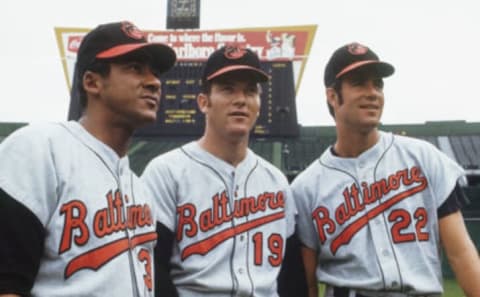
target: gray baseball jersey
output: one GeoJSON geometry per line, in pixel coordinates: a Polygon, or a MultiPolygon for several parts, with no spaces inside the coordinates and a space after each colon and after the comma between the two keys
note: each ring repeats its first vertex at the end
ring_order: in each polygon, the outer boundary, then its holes
{"type": "Polygon", "coordinates": [[[155,221],[151,204],[144,192],[139,179],[130,171],[128,157],[119,158],[112,149],[92,136],[77,121],[68,123],[31,125],[20,129],[7,138],[0,146],[0,186],[3,190],[30,210],[42,224],[46,232],[44,251],[32,292],[33,296],[57,297],[68,296],[153,296],[153,249],[156,242],[155,221]]]}
{"type": "Polygon", "coordinates": [[[294,232],[294,216],[296,212],[287,180],[279,170],[249,150],[245,158],[236,168],[202,149],[197,142],[192,142],[158,157],[151,161],[142,176],[157,204],[159,221],[176,234],[171,261],[173,281],[181,297],[194,296],[277,296],[276,280],[283,258],[286,240],[294,232]]]}
{"type": "Polygon", "coordinates": [[[348,287],[366,291],[370,290],[403,292],[407,294],[420,293],[440,294],[442,290],[442,281],[437,210],[454,188],[457,181],[464,173],[462,168],[432,145],[421,140],[380,132],[380,139],[377,144],[356,158],[341,158],[334,155],[329,148],[293,181],[292,188],[298,210],[298,227],[300,240],[308,247],[317,251],[319,264],[316,272],[318,280],[334,286],[348,287]]]}

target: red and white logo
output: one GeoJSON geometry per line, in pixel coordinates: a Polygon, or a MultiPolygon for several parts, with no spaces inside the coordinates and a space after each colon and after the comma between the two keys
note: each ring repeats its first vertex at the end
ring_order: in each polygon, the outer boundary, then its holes
{"type": "Polygon", "coordinates": [[[348,44],[347,50],[353,55],[362,55],[366,53],[367,53],[368,49],[367,47],[358,43],[353,43],[349,45],[348,44]]]}
{"type": "Polygon", "coordinates": [[[237,59],[241,58],[246,54],[247,50],[244,48],[239,47],[235,45],[230,45],[225,47],[224,56],[228,59],[237,59]]]}
{"type": "Polygon", "coordinates": [[[76,36],[70,36],[68,37],[67,50],[70,52],[77,53],[79,49],[83,36],[78,36],[78,35],[76,36]]]}
{"type": "Polygon", "coordinates": [[[144,34],[140,29],[130,22],[124,21],[126,22],[122,22],[121,30],[128,36],[134,39],[141,40],[139,39],[144,39],[144,34]]]}

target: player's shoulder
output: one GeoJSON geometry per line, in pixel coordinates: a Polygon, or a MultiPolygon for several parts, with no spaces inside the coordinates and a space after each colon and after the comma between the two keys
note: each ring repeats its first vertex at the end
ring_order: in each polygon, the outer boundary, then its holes
{"type": "Polygon", "coordinates": [[[155,168],[155,170],[171,170],[168,168],[181,168],[182,166],[186,166],[190,163],[188,161],[189,157],[184,151],[191,146],[191,142],[184,145],[172,149],[162,153],[156,156],[149,161],[147,165],[146,170],[151,170],[149,169],[155,168]]]}
{"type": "Polygon", "coordinates": [[[34,122],[36,123],[31,123],[23,126],[14,131],[11,135],[11,136],[20,135],[29,135],[33,134],[40,135],[44,135],[42,136],[53,134],[57,131],[62,129],[62,122],[34,122]]]}
{"type": "Polygon", "coordinates": [[[383,137],[387,137],[392,139],[393,145],[404,150],[412,151],[419,150],[436,150],[436,146],[426,140],[416,137],[407,136],[407,135],[394,134],[390,132],[382,132],[383,137]]]}
{"type": "Polygon", "coordinates": [[[288,181],[284,173],[277,167],[267,160],[253,152],[253,151],[249,150],[249,155],[250,153],[252,157],[256,158],[258,162],[257,165],[260,171],[261,170],[262,170],[276,178],[279,179],[286,181],[288,184],[288,181]]]}
{"type": "MultiPolygon", "coordinates": [[[[2,143],[4,146],[12,144],[19,144],[24,143],[30,145],[40,144],[48,142],[50,139],[55,138],[58,134],[66,132],[61,123],[55,122],[40,122],[38,123],[34,123],[28,124],[19,128],[6,137],[2,143]]],[[[36,147],[33,145],[32,149],[36,147]]]]}
{"type": "MultiPolygon", "coordinates": [[[[321,157],[314,160],[293,179],[292,183],[292,187],[300,186],[303,187],[313,185],[316,183],[312,182],[322,180],[325,178],[319,178],[319,176],[323,176],[327,168],[322,165],[321,161],[321,157]]],[[[327,152],[325,151],[322,156],[327,152]]]]}

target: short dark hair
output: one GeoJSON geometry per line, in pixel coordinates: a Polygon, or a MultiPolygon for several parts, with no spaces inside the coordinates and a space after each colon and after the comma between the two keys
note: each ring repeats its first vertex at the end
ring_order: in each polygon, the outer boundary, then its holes
{"type": "MultiPolygon", "coordinates": [[[[339,78],[334,81],[334,83],[328,88],[331,88],[336,92],[339,99],[339,103],[342,104],[343,104],[343,97],[341,91],[342,84],[342,80],[343,79],[339,78]]],[[[330,104],[328,100],[327,99],[327,104],[330,115],[334,118],[335,118],[335,115],[333,107],[330,104]]]]}
{"type": "Polygon", "coordinates": [[[172,68],[176,61],[176,53],[170,46],[163,44],[148,41],[145,33],[137,28],[133,23],[126,21],[109,23],[99,25],[84,36],[78,50],[71,93],[71,103],[78,101],[79,107],[83,110],[87,104],[86,92],[83,88],[83,79],[84,73],[88,70],[99,74],[103,76],[108,76],[110,71],[110,64],[112,59],[122,58],[135,53],[139,53],[148,54],[150,63],[154,66],[156,72],[162,73],[167,71],[172,68]]]}
{"type": "MultiPolygon", "coordinates": [[[[143,49],[139,49],[139,50],[117,57],[105,59],[95,59],[91,64],[87,66],[84,73],[87,71],[97,73],[103,77],[107,77],[110,73],[111,65],[113,63],[124,64],[122,63],[136,62],[145,63],[151,65],[152,70],[156,76],[160,78],[162,72],[159,68],[152,68],[155,67],[152,61],[154,59],[149,52],[143,49]]],[[[83,87],[83,74],[81,78],[80,76],[76,87],[79,94],[80,105],[84,109],[87,105],[87,100],[86,93],[83,87]]]]}
{"type": "Polygon", "coordinates": [[[212,86],[212,82],[206,80],[201,82],[201,92],[208,95],[209,94],[210,94],[212,86]]]}
{"type": "MultiPolygon", "coordinates": [[[[93,63],[86,68],[86,71],[89,71],[100,74],[103,78],[104,77],[108,76],[110,72],[110,61],[106,60],[96,59],[93,63]]],[[[79,101],[81,109],[84,110],[87,105],[87,96],[84,88],[83,87],[83,76],[84,72],[81,77],[77,77],[74,81],[75,85],[73,87],[76,91],[79,96],[79,101]]]]}

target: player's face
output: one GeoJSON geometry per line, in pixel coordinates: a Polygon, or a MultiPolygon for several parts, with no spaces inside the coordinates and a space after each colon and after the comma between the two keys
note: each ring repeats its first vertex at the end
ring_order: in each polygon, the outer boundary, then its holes
{"type": "Polygon", "coordinates": [[[260,110],[260,94],[261,90],[259,84],[246,74],[232,74],[234,75],[225,74],[220,78],[215,80],[212,84],[210,94],[207,95],[203,94],[199,97],[199,104],[200,108],[206,115],[207,127],[210,131],[228,138],[232,137],[248,137],[248,136],[256,121],[260,110]]]}
{"type": "Polygon", "coordinates": [[[161,83],[157,75],[151,68],[148,63],[137,61],[128,61],[119,63],[111,63],[110,72],[108,76],[99,79],[100,84],[99,95],[106,112],[106,116],[110,116],[113,121],[134,128],[140,127],[147,123],[155,121],[160,100],[161,90],[161,83]]]}
{"type": "Polygon", "coordinates": [[[329,102],[333,106],[335,113],[335,119],[337,123],[351,129],[369,130],[378,126],[383,110],[384,103],[383,84],[383,79],[372,73],[353,72],[350,74],[345,75],[342,79],[340,94],[334,92],[335,96],[329,96],[329,102]]]}

